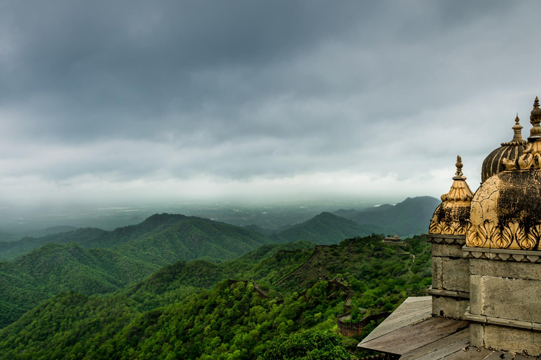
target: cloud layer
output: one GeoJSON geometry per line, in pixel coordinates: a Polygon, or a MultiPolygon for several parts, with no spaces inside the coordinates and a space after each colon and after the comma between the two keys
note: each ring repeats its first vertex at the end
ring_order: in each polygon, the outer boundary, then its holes
{"type": "Polygon", "coordinates": [[[247,1],[92,1],[3,1],[0,7],[0,177],[3,204],[62,201],[136,201],[233,196],[289,197],[299,194],[319,196],[347,193],[358,197],[377,194],[384,196],[438,195],[449,189],[456,154],[462,155],[472,189],[477,186],[482,159],[501,142],[511,140],[514,115],[518,111],[527,134],[529,113],[535,95],[541,95],[539,61],[541,51],[537,43],[541,5],[536,2],[471,1],[345,1],[331,4],[325,1],[287,1],[257,2],[247,1]]]}

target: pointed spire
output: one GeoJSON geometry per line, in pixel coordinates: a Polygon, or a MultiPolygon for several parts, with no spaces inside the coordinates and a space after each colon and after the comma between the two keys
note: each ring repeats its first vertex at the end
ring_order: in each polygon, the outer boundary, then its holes
{"type": "Polygon", "coordinates": [[[541,125],[540,127],[541,119],[541,111],[538,97],[536,96],[533,106],[533,110],[531,112],[530,121],[533,126],[531,130],[530,131],[530,136],[529,140],[532,141],[536,140],[541,138],[541,125]]]}
{"type": "Polygon", "coordinates": [[[441,196],[442,201],[445,202],[452,201],[450,202],[464,201],[469,202],[473,198],[473,194],[470,189],[466,182],[466,178],[462,172],[463,164],[461,158],[461,156],[457,156],[456,167],[456,172],[453,178],[454,181],[449,192],[441,196]]]}

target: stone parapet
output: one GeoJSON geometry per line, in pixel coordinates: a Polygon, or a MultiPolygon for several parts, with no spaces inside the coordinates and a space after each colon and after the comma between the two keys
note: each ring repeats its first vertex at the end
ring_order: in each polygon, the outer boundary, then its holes
{"type": "Polygon", "coordinates": [[[479,248],[471,248],[464,246],[463,251],[470,263],[470,308],[463,318],[472,322],[472,329],[471,338],[473,346],[510,351],[520,350],[530,355],[541,355],[541,296],[541,262],[538,261],[541,256],[541,252],[516,250],[479,248]]]}
{"type": "Polygon", "coordinates": [[[469,260],[462,258],[463,255],[462,248],[465,243],[465,235],[428,234],[428,238],[432,245],[432,264],[433,268],[432,277],[432,286],[428,293],[432,296],[432,315],[438,317],[444,317],[456,319],[462,319],[465,312],[469,304],[469,293],[470,289],[469,280],[469,260]]]}

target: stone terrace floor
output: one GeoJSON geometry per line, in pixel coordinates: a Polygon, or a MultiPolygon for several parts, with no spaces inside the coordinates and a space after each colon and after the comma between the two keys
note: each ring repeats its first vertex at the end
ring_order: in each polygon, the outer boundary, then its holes
{"type": "Polygon", "coordinates": [[[471,347],[469,339],[469,323],[465,321],[435,317],[431,316],[431,296],[424,297],[410,297],[400,306],[369,335],[357,346],[361,348],[394,355],[401,360],[436,360],[440,359],[451,360],[464,360],[468,359],[479,360],[513,359],[522,360],[541,359],[537,357],[529,357],[519,354],[515,354],[471,347]]]}

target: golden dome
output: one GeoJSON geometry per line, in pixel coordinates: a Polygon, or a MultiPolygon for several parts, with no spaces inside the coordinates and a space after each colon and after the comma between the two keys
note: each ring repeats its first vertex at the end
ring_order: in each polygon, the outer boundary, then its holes
{"type": "Polygon", "coordinates": [[[502,163],[506,170],[491,177],[484,182],[476,193],[471,204],[470,221],[466,237],[466,245],[472,247],[535,250],[539,250],[539,242],[541,235],[541,128],[539,124],[541,120],[541,112],[538,98],[536,98],[531,118],[532,128],[530,132],[529,143],[524,146],[523,154],[515,159],[503,159],[502,163]]]}
{"type": "Polygon", "coordinates": [[[453,179],[453,183],[449,192],[441,196],[442,202],[436,209],[430,223],[429,230],[429,234],[460,235],[465,235],[469,217],[471,201],[474,196],[466,181],[466,177],[463,176],[462,169],[463,165],[460,156],[457,156],[457,162],[456,164],[457,170],[453,179]]]}
{"type": "Polygon", "coordinates": [[[500,147],[491,152],[485,159],[482,165],[481,179],[483,183],[490,177],[506,169],[503,163],[503,159],[515,160],[523,153],[523,147],[528,143],[522,137],[521,131],[523,127],[519,123],[520,120],[517,114],[515,120],[515,124],[512,128],[514,132],[513,138],[510,142],[502,143],[500,147]]]}
{"type": "Polygon", "coordinates": [[[490,178],[482,184],[472,200],[470,216],[470,224],[467,231],[466,246],[473,247],[533,250],[538,250],[539,238],[541,234],[541,170],[523,170],[505,171],[490,178]]]}

